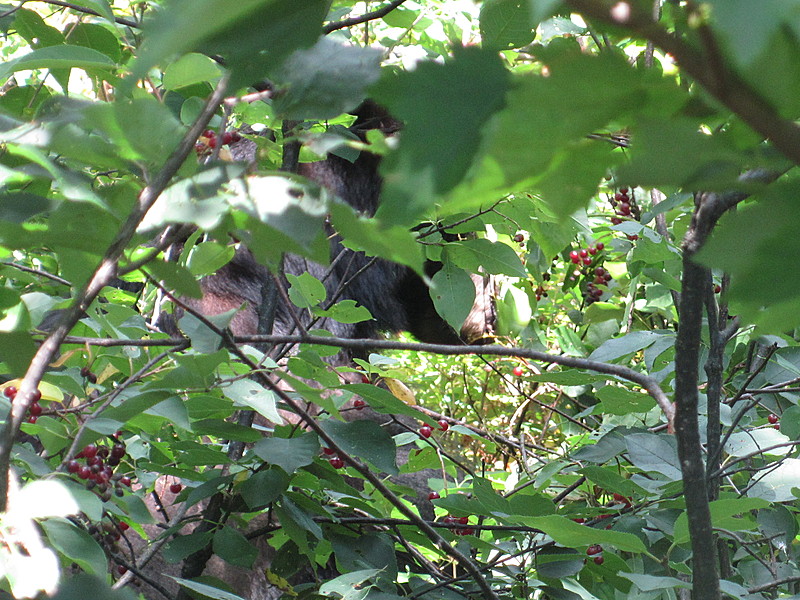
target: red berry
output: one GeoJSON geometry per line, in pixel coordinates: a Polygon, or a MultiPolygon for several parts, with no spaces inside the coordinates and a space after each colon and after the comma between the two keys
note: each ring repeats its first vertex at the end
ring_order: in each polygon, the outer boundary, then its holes
{"type": "Polygon", "coordinates": [[[239,133],[235,131],[231,131],[223,133],[223,145],[233,144],[241,140],[241,137],[239,133]]]}
{"type": "Polygon", "coordinates": [[[574,250],[569,253],[569,257],[572,263],[576,264],[580,263],[581,258],[579,253],[574,250]]]}
{"type": "Polygon", "coordinates": [[[586,554],[590,556],[596,555],[601,553],[602,551],[602,546],[598,544],[593,544],[595,545],[590,545],[587,549],[586,554]]]}
{"type": "Polygon", "coordinates": [[[444,419],[440,419],[438,422],[439,426],[439,429],[444,432],[448,430],[450,425],[448,421],[444,419]]]}
{"type": "Polygon", "coordinates": [[[620,191],[620,192],[616,193],[613,199],[617,202],[627,202],[629,199],[627,195],[627,192],[624,193],[620,191]]]}
{"type": "Polygon", "coordinates": [[[126,452],[126,445],[117,443],[113,446],[109,455],[113,458],[120,459],[125,456],[126,452]]]}
{"type": "Polygon", "coordinates": [[[617,210],[618,214],[625,216],[629,216],[631,213],[631,209],[630,205],[626,202],[622,202],[618,205],[617,210]]]}
{"type": "Polygon", "coordinates": [[[604,248],[605,247],[603,243],[601,242],[600,242],[596,244],[596,247],[598,251],[602,251],[604,248]]]}
{"type": "Polygon", "coordinates": [[[325,455],[329,456],[333,456],[336,452],[334,449],[327,447],[323,447],[322,450],[325,455]]]}
{"type": "Polygon", "coordinates": [[[605,270],[603,267],[599,267],[599,266],[595,268],[594,273],[597,276],[602,276],[605,274],[605,270]]]}
{"type": "Polygon", "coordinates": [[[593,246],[589,248],[588,249],[588,254],[594,256],[598,251],[599,250],[595,247],[593,246]]]}
{"type": "Polygon", "coordinates": [[[32,400],[34,403],[38,403],[41,399],[42,398],[42,394],[40,390],[36,389],[33,394],[32,396],[32,400]]]}
{"type": "Polygon", "coordinates": [[[579,256],[582,258],[586,258],[588,255],[588,250],[584,249],[581,249],[579,252],[579,256]]]}
{"type": "Polygon", "coordinates": [[[173,494],[177,494],[180,493],[183,488],[183,487],[180,483],[176,482],[170,485],[169,489],[173,494]]]}
{"type": "Polygon", "coordinates": [[[578,518],[571,519],[576,523],[581,524],[583,524],[586,522],[586,519],[581,517],[578,518]]]}
{"type": "Polygon", "coordinates": [[[594,563],[598,565],[602,565],[604,563],[604,559],[602,555],[598,555],[600,556],[595,556],[593,559],[594,563]]]}
{"type": "Polygon", "coordinates": [[[513,375],[517,377],[521,377],[525,372],[524,368],[521,366],[515,366],[512,371],[513,375]]]}
{"type": "Polygon", "coordinates": [[[73,459],[73,460],[68,461],[67,466],[67,471],[70,473],[77,473],[80,469],[81,467],[78,461],[73,459]]]}
{"type": "Polygon", "coordinates": [[[96,445],[90,444],[83,448],[81,452],[82,456],[88,459],[92,459],[92,458],[96,457],[98,449],[96,445]]]}
{"type": "Polygon", "coordinates": [[[38,418],[37,416],[30,416],[29,418],[28,416],[27,422],[31,424],[35,424],[37,422],[38,418]]]}
{"type": "Polygon", "coordinates": [[[342,458],[337,456],[330,459],[330,465],[335,469],[340,469],[344,466],[344,462],[342,458]]]}
{"type": "Polygon", "coordinates": [[[628,187],[623,187],[619,190],[621,194],[626,195],[627,195],[629,191],[628,187]]]}
{"type": "Polygon", "coordinates": [[[773,423],[772,427],[777,430],[780,430],[780,424],[778,423],[774,424],[773,423]]]}
{"type": "Polygon", "coordinates": [[[461,535],[473,535],[474,533],[474,529],[472,528],[464,528],[466,529],[462,529],[460,532],[461,535]]]}
{"type": "Polygon", "coordinates": [[[631,241],[635,241],[639,239],[639,236],[635,234],[631,235],[628,235],[627,238],[631,241]]]}
{"type": "Polygon", "coordinates": [[[467,516],[462,516],[464,517],[459,517],[457,520],[458,523],[462,525],[467,525],[469,522],[469,517],[467,516]]]}
{"type": "Polygon", "coordinates": [[[516,243],[523,243],[524,239],[524,235],[521,233],[519,233],[515,235],[513,239],[516,243]]]}
{"type": "Polygon", "coordinates": [[[14,386],[7,386],[3,391],[4,395],[8,398],[13,400],[17,393],[17,388],[14,386]]]}
{"type": "Polygon", "coordinates": [[[38,402],[35,402],[30,406],[29,411],[30,415],[37,417],[42,414],[43,410],[41,406],[38,402]]]}
{"type": "Polygon", "coordinates": [[[768,417],[768,421],[770,424],[774,424],[778,423],[779,419],[778,415],[773,414],[769,414],[768,417]]]}
{"type": "Polygon", "coordinates": [[[371,383],[369,378],[364,374],[361,375],[362,383],[366,384],[370,384],[371,383]]]}
{"type": "Polygon", "coordinates": [[[81,466],[83,467],[80,467],[77,473],[79,477],[80,478],[86,480],[84,479],[89,479],[92,474],[92,472],[90,468],[86,466],[81,466]]]}
{"type": "Polygon", "coordinates": [[[430,500],[440,499],[440,494],[434,491],[429,493],[428,498],[430,500]]]}
{"type": "Polygon", "coordinates": [[[366,402],[362,399],[357,399],[353,401],[353,405],[356,410],[363,410],[366,406],[366,402]]]}
{"type": "Polygon", "coordinates": [[[130,527],[128,523],[123,521],[120,521],[118,525],[119,525],[119,529],[124,532],[125,531],[127,531],[130,527]]]}
{"type": "Polygon", "coordinates": [[[604,276],[603,277],[606,282],[610,281],[612,278],[611,274],[607,272],[606,272],[604,276]]]}
{"type": "Polygon", "coordinates": [[[119,481],[121,485],[124,485],[128,487],[131,487],[132,483],[131,477],[127,476],[122,476],[119,481]]]}
{"type": "Polygon", "coordinates": [[[425,424],[426,425],[422,425],[419,429],[419,433],[422,437],[427,438],[429,438],[432,434],[432,429],[429,425],[425,424]]]}
{"type": "Polygon", "coordinates": [[[582,263],[586,266],[587,266],[591,265],[592,261],[592,258],[587,256],[587,257],[582,259],[582,263]]]}
{"type": "Polygon", "coordinates": [[[117,571],[119,575],[123,575],[128,572],[127,571],[128,569],[123,565],[118,565],[117,567],[117,571]]]}

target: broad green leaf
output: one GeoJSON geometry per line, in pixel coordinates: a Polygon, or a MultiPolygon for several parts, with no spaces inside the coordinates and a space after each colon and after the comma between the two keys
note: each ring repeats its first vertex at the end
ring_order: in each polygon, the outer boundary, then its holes
{"type": "Polygon", "coordinates": [[[737,432],[732,433],[725,444],[725,451],[732,456],[741,457],[756,453],[761,453],[765,456],[783,456],[789,454],[793,449],[787,444],[791,441],[784,433],[770,427],[737,432]],[[773,446],[783,446],[775,448],[773,446]]]}
{"type": "Polygon", "coordinates": [[[635,433],[626,436],[624,439],[630,459],[634,466],[644,471],[661,475],[673,481],[681,481],[681,472],[680,463],[678,459],[676,442],[673,436],[644,433],[635,433]]]}
{"type": "Polygon", "coordinates": [[[265,470],[261,470],[248,477],[238,488],[238,490],[251,510],[261,510],[277,500],[287,490],[290,481],[285,469],[270,468],[265,470]]]}
{"type": "Polygon", "coordinates": [[[77,527],[67,520],[59,518],[44,520],[41,525],[52,546],[70,560],[76,563],[88,573],[101,576],[108,571],[106,555],[98,544],[84,529],[77,527]]]}
{"type": "Polygon", "coordinates": [[[258,550],[237,530],[230,526],[226,526],[216,530],[214,534],[212,547],[215,554],[225,561],[233,565],[248,569],[252,566],[258,555],[258,550]]]}
{"type": "Polygon", "coordinates": [[[752,498],[761,498],[770,502],[796,502],[798,497],[794,490],[800,488],[800,459],[790,458],[784,458],[777,466],[766,471],[762,474],[754,476],[755,482],[747,491],[747,495],[752,498]]]}
{"type": "Polygon", "coordinates": [[[214,600],[246,600],[238,595],[214,587],[209,585],[194,581],[179,578],[170,575],[170,577],[180,584],[183,587],[198,593],[207,598],[214,600]]]}
{"type": "Polygon", "coordinates": [[[604,546],[610,546],[625,552],[643,553],[647,552],[643,542],[633,534],[608,530],[591,529],[591,539],[587,539],[587,526],[576,523],[569,519],[559,515],[549,515],[541,517],[530,517],[518,519],[518,522],[541,530],[551,537],[559,544],[572,548],[578,548],[593,544],[600,544],[604,546]]]}
{"type": "Polygon", "coordinates": [[[70,31],[68,43],[72,45],[76,45],[91,48],[105,55],[111,60],[118,64],[122,57],[122,52],[118,38],[112,32],[108,27],[95,23],[79,22],[70,31]]]}
{"type": "Polygon", "coordinates": [[[447,247],[447,254],[457,266],[477,273],[479,268],[486,273],[516,277],[526,277],[527,274],[517,254],[510,246],[500,243],[494,243],[486,239],[470,239],[450,244],[447,247]]]}
{"type": "Polygon", "coordinates": [[[187,557],[203,548],[213,540],[213,532],[209,531],[195,531],[189,534],[176,536],[166,543],[164,548],[163,555],[164,559],[170,563],[177,563],[183,560],[187,557]]]}
{"type": "MultiPolygon", "coordinates": [[[[756,528],[757,524],[749,513],[752,511],[765,508],[769,506],[768,502],[759,498],[731,498],[716,500],[709,503],[713,526],[729,531],[750,531],[756,528]]],[[[677,545],[689,542],[688,518],[685,510],[677,519],[674,530],[674,541],[677,545]]]]}
{"type": "Polygon", "coordinates": [[[476,293],[474,284],[470,275],[447,260],[442,267],[432,278],[431,283],[430,294],[437,312],[455,331],[459,331],[470,312],[474,303],[476,293]]]}
{"type": "Polygon", "coordinates": [[[536,36],[536,23],[532,13],[533,3],[528,0],[487,0],[482,5],[480,15],[480,31],[484,47],[502,50],[522,47],[532,42],[536,36]]]}
{"type": "Polygon", "coordinates": [[[229,383],[221,388],[224,395],[232,400],[240,407],[248,407],[254,410],[275,424],[284,422],[277,410],[277,400],[275,395],[272,391],[268,390],[254,381],[249,379],[241,379],[229,383]]]}
{"type": "Polygon", "coordinates": [[[320,589],[320,593],[325,594],[335,594],[343,600],[364,600],[370,592],[370,586],[361,585],[380,574],[380,569],[366,569],[343,574],[323,584],[320,589]]]}
{"type": "Polygon", "coordinates": [[[287,86],[275,98],[273,106],[276,114],[288,119],[329,119],[354,108],[365,98],[367,87],[379,79],[381,53],[375,49],[342,44],[327,37],[321,37],[313,47],[296,51],[286,60],[276,78],[279,86],[287,86]]]}
{"type": "Polygon", "coordinates": [[[300,468],[312,463],[319,453],[319,442],[317,436],[311,433],[307,433],[297,437],[285,439],[276,437],[264,438],[257,442],[251,451],[267,463],[277,465],[290,475],[300,468]]]}
{"type": "Polygon", "coordinates": [[[597,391],[597,395],[602,403],[602,412],[605,414],[624,415],[632,413],[646,413],[656,406],[655,400],[649,395],[639,392],[634,392],[623,387],[611,386],[606,386],[601,388],[597,391]]]}
{"type": "Polygon", "coordinates": [[[235,248],[231,246],[209,241],[199,243],[193,246],[188,255],[186,266],[195,277],[201,277],[215,273],[232,259],[235,253],[235,248]]]}
{"type": "Polygon", "coordinates": [[[663,576],[659,576],[637,573],[629,573],[619,572],[620,576],[630,580],[643,592],[648,592],[665,589],[683,588],[690,589],[692,584],[673,577],[663,576]]]}
{"type": "Polygon", "coordinates": [[[209,81],[215,81],[222,73],[220,66],[209,57],[199,53],[191,53],[183,56],[166,68],[163,77],[164,87],[169,90],[175,90],[198,83],[209,81]]]}
{"type": "Polygon", "coordinates": [[[317,316],[326,317],[342,323],[357,323],[371,320],[372,316],[367,308],[357,304],[356,300],[343,300],[335,304],[326,310],[315,308],[311,311],[317,316]]]}
{"type": "Polygon", "coordinates": [[[531,306],[531,300],[524,291],[510,284],[505,287],[504,294],[499,297],[496,303],[497,319],[497,332],[501,335],[517,335],[530,323],[533,313],[531,306]]]}
{"type": "Polygon", "coordinates": [[[177,296],[187,296],[191,298],[202,298],[202,292],[197,279],[186,267],[177,263],[158,260],[155,260],[148,263],[143,269],[155,279],[163,284],[166,288],[175,292],[177,296]]]}
{"type": "Polygon", "coordinates": [[[192,424],[192,430],[199,435],[208,435],[223,439],[242,441],[252,443],[261,440],[262,434],[252,428],[239,425],[236,423],[218,419],[206,419],[201,421],[194,421],[192,424]]]}
{"type": "Polygon", "coordinates": [[[300,308],[307,308],[318,305],[325,300],[327,293],[323,284],[311,274],[307,272],[297,276],[287,272],[286,277],[291,286],[288,291],[289,297],[296,306],[300,308]]]}
{"type": "Polygon", "coordinates": [[[627,497],[636,496],[648,496],[647,491],[636,483],[624,477],[615,469],[610,467],[592,466],[588,466],[578,470],[594,483],[609,493],[617,493],[627,497]]]}
{"type": "Polygon", "coordinates": [[[181,2],[171,2],[146,24],[144,49],[134,62],[132,69],[132,79],[142,78],[154,66],[173,56],[192,51],[202,51],[210,55],[216,54],[225,57],[226,67],[232,71],[232,89],[263,79],[295,49],[311,46],[320,35],[322,22],[326,15],[328,4],[325,0],[311,0],[299,6],[292,0],[242,0],[236,3],[225,0],[196,0],[189,12],[181,2]],[[266,48],[263,40],[270,40],[266,48]]]}
{"type": "Polygon", "coordinates": [[[396,447],[394,442],[387,432],[376,423],[371,421],[357,421],[346,423],[330,419],[320,423],[323,429],[346,453],[367,461],[382,472],[390,474],[397,474],[398,470],[396,464],[396,447]]]}
{"type": "Polygon", "coordinates": [[[658,339],[658,334],[650,331],[636,331],[617,338],[611,339],[595,350],[589,357],[589,359],[600,362],[612,362],[618,359],[632,354],[648,347],[658,339]]]}
{"type": "Polygon", "coordinates": [[[385,77],[373,89],[374,97],[405,125],[399,148],[383,161],[381,170],[385,177],[382,201],[376,217],[389,223],[411,225],[432,207],[438,196],[448,191],[460,182],[472,164],[481,141],[481,132],[488,121],[503,105],[508,82],[507,74],[495,53],[474,48],[457,49],[454,58],[441,65],[430,62],[420,64],[414,71],[391,77],[385,77]]]}

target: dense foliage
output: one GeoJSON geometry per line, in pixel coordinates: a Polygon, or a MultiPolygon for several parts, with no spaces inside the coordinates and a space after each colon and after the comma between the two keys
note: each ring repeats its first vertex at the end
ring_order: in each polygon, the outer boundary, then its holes
{"type": "MultiPolygon", "coordinates": [[[[791,597],[800,583],[797,551],[800,418],[800,298],[798,182],[792,167],[800,163],[799,2],[547,0],[397,0],[384,4],[341,0],[41,1],[0,4],[3,62],[0,66],[0,366],[4,422],[0,440],[0,597],[173,598],[148,558],[202,568],[210,558],[271,582],[271,596],[356,600],[495,598],[674,598],[691,588],[696,599],[791,597]],[[335,368],[325,361],[337,348],[308,342],[278,365],[267,338],[233,339],[223,332],[233,313],[208,322],[187,310],[180,340],[158,330],[158,317],[200,294],[198,280],[231,260],[236,242],[245,242],[263,264],[278,270],[284,251],[326,262],[325,219],[356,249],[423,271],[424,260],[440,261],[431,289],[438,312],[458,330],[474,301],[471,273],[496,277],[497,339],[490,346],[420,347],[411,338],[375,342],[368,359],[335,368]],[[285,170],[287,150],[301,142],[300,161],[321,160],[329,151],[354,158],[366,145],[345,135],[351,112],[366,96],[377,100],[405,125],[398,136],[369,131],[368,149],[383,155],[384,196],[376,217],[368,218],[285,170]],[[373,423],[340,417],[362,405],[419,423],[393,437],[373,423]],[[240,135],[258,148],[252,167],[233,161],[229,147],[240,135]],[[436,517],[427,519],[408,498],[430,494],[436,517]],[[181,224],[195,228],[179,253],[168,251],[181,224]],[[391,476],[400,472],[423,484],[410,491],[391,476]],[[241,415],[249,410],[267,419],[252,427],[241,415]]],[[[289,297],[303,313],[357,322],[364,310],[346,302],[330,305],[311,275],[290,279],[289,297]]],[[[240,598],[241,589],[210,574],[181,580],[180,597],[240,598]]]]}

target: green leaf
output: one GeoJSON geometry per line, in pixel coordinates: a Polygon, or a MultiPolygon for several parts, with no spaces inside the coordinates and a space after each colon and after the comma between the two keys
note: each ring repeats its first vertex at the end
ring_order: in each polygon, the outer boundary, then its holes
{"type": "Polygon", "coordinates": [[[229,383],[221,388],[224,395],[232,400],[240,407],[248,407],[254,410],[275,424],[284,422],[277,410],[275,394],[252,380],[248,379],[241,379],[229,383]]]}
{"type": "Polygon", "coordinates": [[[95,23],[78,22],[70,31],[68,43],[72,45],[76,45],[91,48],[103,54],[116,63],[122,59],[122,53],[119,40],[117,38],[108,27],[95,23]]]}
{"type": "Polygon", "coordinates": [[[460,182],[472,164],[481,141],[481,131],[492,116],[502,107],[508,83],[508,76],[495,52],[473,48],[455,49],[454,58],[442,65],[431,62],[421,63],[414,71],[383,79],[373,90],[376,100],[387,107],[393,115],[404,122],[405,126],[398,149],[383,161],[381,171],[385,177],[382,202],[376,216],[390,223],[411,225],[430,209],[440,195],[448,191],[460,182]]]}
{"type": "Polygon", "coordinates": [[[771,468],[760,475],[754,477],[755,482],[747,492],[748,496],[752,498],[761,498],[770,502],[796,502],[798,496],[794,490],[800,488],[800,459],[790,458],[784,458],[775,468],[771,468]]]}
{"type": "Polygon", "coordinates": [[[233,565],[248,569],[251,568],[258,555],[258,551],[240,532],[229,526],[225,526],[217,530],[214,534],[212,547],[215,554],[225,561],[233,565]]]}
{"type": "Polygon", "coordinates": [[[673,436],[644,433],[635,433],[627,435],[624,439],[632,465],[644,471],[659,474],[673,481],[680,481],[682,477],[680,463],[678,459],[676,443],[673,436]]]}
{"type": "Polygon", "coordinates": [[[480,31],[484,47],[488,47],[500,50],[522,47],[532,42],[536,36],[536,23],[533,18],[532,9],[534,4],[529,0],[488,0],[481,6],[480,19],[480,31]]]}
{"type": "Polygon", "coordinates": [[[206,436],[206,435],[228,440],[234,440],[252,443],[259,441],[262,437],[261,433],[249,427],[245,427],[236,423],[218,419],[207,419],[199,421],[192,422],[192,429],[196,434],[206,436]]]}
{"type": "Polygon", "coordinates": [[[432,426],[436,426],[435,421],[412,406],[407,404],[386,390],[373,384],[358,383],[340,387],[339,389],[354,393],[364,399],[372,409],[382,414],[397,415],[405,415],[417,420],[425,422],[432,426]]]}
{"type": "Polygon", "coordinates": [[[619,576],[623,577],[631,581],[643,592],[650,592],[664,589],[681,588],[690,589],[692,584],[673,577],[619,572],[619,576]]]}
{"type": "Polygon", "coordinates": [[[183,587],[198,593],[204,597],[213,600],[245,600],[245,599],[237,595],[206,584],[168,575],[183,587]]]}
{"type": "Polygon", "coordinates": [[[324,583],[320,588],[320,594],[335,594],[341,597],[342,600],[364,600],[370,592],[370,586],[363,586],[364,583],[378,576],[381,571],[380,569],[365,569],[344,574],[324,583]]]}
{"type": "Polygon", "coordinates": [[[587,539],[587,529],[585,525],[576,523],[569,519],[559,515],[549,515],[541,517],[528,517],[517,520],[521,523],[541,530],[554,539],[557,543],[570,548],[578,548],[591,544],[600,544],[604,546],[611,546],[623,552],[646,553],[646,549],[643,542],[633,534],[608,530],[591,529],[591,539],[587,539]]]}
{"type": "Polygon", "coordinates": [[[634,413],[646,413],[656,406],[655,400],[651,396],[638,392],[634,392],[625,388],[614,386],[606,386],[597,390],[597,395],[602,403],[602,412],[605,414],[624,415],[634,413]]]}
{"type": "MultiPolygon", "coordinates": [[[[756,523],[747,513],[756,510],[765,508],[770,505],[767,501],[757,498],[728,498],[712,501],[709,504],[713,526],[731,531],[750,531],[756,528],[756,523]],[[736,515],[745,515],[743,517],[736,515]]],[[[679,516],[675,523],[674,534],[674,543],[683,544],[690,540],[687,514],[684,510],[679,516]]]]}
{"type": "Polygon", "coordinates": [[[164,560],[170,563],[177,563],[183,560],[187,557],[203,548],[212,541],[213,536],[213,532],[209,531],[196,531],[186,535],[176,535],[170,541],[165,544],[163,554],[164,560]]]}
{"type": "Polygon", "coordinates": [[[628,356],[648,347],[657,341],[659,334],[651,331],[635,331],[618,338],[611,339],[592,352],[588,359],[600,362],[613,362],[622,357],[628,356]]]}
{"type": "Polygon", "coordinates": [[[504,294],[499,297],[496,303],[497,319],[497,333],[501,335],[517,335],[530,323],[533,313],[531,306],[531,300],[524,291],[512,285],[508,284],[505,288],[504,294]]]}
{"type": "Polygon", "coordinates": [[[27,370],[31,360],[36,352],[36,346],[30,335],[27,331],[12,331],[10,332],[0,332],[0,359],[12,376],[23,376],[27,370]]]}
{"type": "Polygon", "coordinates": [[[344,300],[337,303],[326,310],[315,308],[312,311],[315,316],[326,317],[342,323],[357,323],[371,320],[372,316],[366,307],[358,305],[355,300],[344,300]]]}
{"type": "Polygon", "coordinates": [[[8,61],[0,66],[0,79],[5,79],[13,73],[24,70],[47,69],[55,70],[60,69],[80,68],[88,70],[95,68],[108,69],[115,66],[114,62],[105,55],[95,50],[78,46],[51,46],[35,50],[19,58],[8,61]]]}
{"type": "Polygon", "coordinates": [[[49,596],[50,600],[84,600],[87,598],[101,598],[104,600],[136,600],[137,596],[132,590],[126,588],[113,590],[106,583],[103,578],[104,574],[96,577],[82,573],[77,573],[65,579],[61,582],[55,595],[49,596]]]}
{"type": "Polygon", "coordinates": [[[784,456],[791,452],[792,448],[788,444],[790,440],[783,432],[770,428],[762,428],[732,433],[725,444],[725,451],[732,456],[741,457],[760,452],[767,456],[784,456]],[[783,445],[783,447],[773,448],[773,447],[783,445]]]}
{"type": "Polygon", "coordinates": [[[647,496],[648,494],[646,490],[634,482],[622,476],[614,469],[610,467],[592,466],[587,466],[578,471],[603,489],[610,493],[618,493],[626,497],[637,496],[647,496]]]}
{"type": "Polygon", "coordinates": [[[65,519],[56,518],[44,521],[40,524],[53,547],[70,560],[76,563],[88,573],[101,576],[106,574],[108,569],[106,557],[102,549],[97,543],[85,530],[77,527],[65,519]]]}
{"type": "Polygon", "coordinates": [[[441,269],[432,277],[430,290],[430,294],[437,312],[455,331],[460,331],[463,324],[470,312],[475,300],[475,286],[469,274],[446,260],[441,269]]]}
{"type": "Polygon", "coordinates": [[[366,96],[366,88],[379,79],[381,52],[375,49],[342,44],[327,37],[321,37],[313,47],[296,51],[286,60],[275,79],[286,88],[276,95],[273,105],[276,114],[285,119],[330,119],[356,107],[366,96]]]}
{"type": "Polygon", "coordinates": [[[298,276],[286,272],[286,277],[291,286],[288,291],[289,297],[296,306],[300,308],[308,308],[318,305],[325,300],[327,293],[323,284],[310,273],[306,272],[298,276]]]}
{"type": "Polygon", "coordinates": [[[282,468],[286,473],[291,475],[301,467],[311,464],[319,453],[319,442],[317,436],[311,433],[306,433],[298,437],[285,439],[275,437],[263,438],[253,446],[252,452],[267,463],[274,464],[282,468]]]}
{"type": "Polygon", "coordinates": [[[513,277],[526,277],[527,274],[516,252],[508,245],[501,243],[494,243],[486,239],[470,239],[450,244],[446,248],[448,255],[457,266],[478,273],[478,267],[482,268],[484,272],[491,274],[506,275],[513,277]]]}
{"type": "Polygon", "coordinates": [[[187,11],[181,3],[171,3],[148,22],[145,31],[146,40],[142,52],[132,64],[132,81],[144,77],[152,67],[173,56],[192,51],[201,51],[210,55],[216,54],[225,57],[226,67],[232,71],[231,88],[235,89],[263,79],[294,50],[312,45],[320,35],[322,22],[327,12],[328,2],[324,0],[310,0],[299,5],[293,0],[243,0],[236,2],[225,0],[198,0],[192,4],[192,11],[187,11]],[[266,47],[264,40],[270,40],[266,47]]]}
{"type": "Polygon", "coordinates": [[[290,481],[286,469],[272,468],[256,472],[246,479],[238,488],[248,507],[253,511],[264,509],[278,499],[288,488],[290,481]]]}
{"type": "Polygon", "coordinates": [[[191,298],[202,298],[202,292],[199,283],[193,274],[184,266],[174,262],[155,260],[148,263],[144,268],[146,272],[164,285],[168,289],[173,291],[179,296],[187,296],[191,298]]]}
{"type": "Polygon", "coordinates": [[[198,243],[192,247],[187,258],[187,267],[192,274],[196,277],[201,277],[215,273],[232,259],[235,253],[235,247],[214,242],[209,241],[198,243]]]}
{"type": "Polygon", "coordinates": [[[175,90],[202,82],[209,82],[214,81],[221,76],[222,72],[218,64],[206,55],[195,53],[191,53],[181,57],[165,69],[162,81],[164,86],[168,90],[175,90]]]}
{"type": "Polygon", "coordinates": [[[323,429],[346,454],[355,456],[367,461],[382,472],[392,475],[398,473],[396,462],[396,447],[394,442],[387,432],[375,422],[362,420],[347,423],[329,419],[320,424],[323,429]]]}
{"type": "Polygon", "coordinates": [[[0,220],[16,223],[21,223],[36,215],[50,210],[55,208],[55,202],[51,199],[25,192],[17,192],[13,193],[4,193],[0,194],[0,220]]]}

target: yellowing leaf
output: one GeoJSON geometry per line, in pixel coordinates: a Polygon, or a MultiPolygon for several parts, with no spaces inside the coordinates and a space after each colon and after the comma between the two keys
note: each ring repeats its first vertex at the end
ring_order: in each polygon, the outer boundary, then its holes
{"type": "Polygon", "coordinates": [[[416,404],[415,395],[404,383],[397,379],[384,377],[383,381],[394,396],[405,403],[411,406],[415,406],[416,404]]]}

